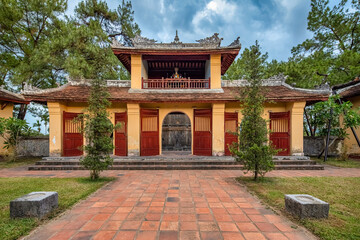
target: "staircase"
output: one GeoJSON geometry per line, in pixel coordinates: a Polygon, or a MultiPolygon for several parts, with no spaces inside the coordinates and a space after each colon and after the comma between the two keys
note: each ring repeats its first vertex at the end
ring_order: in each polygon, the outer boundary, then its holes
{"type": "MultiPolygon", "coordinates": [[[[153,157],[114,157],[114,161],[113,166],[108,169],[111,170],[216,170],[220,169],[225,170],[239,170],[243,169],[243,166],[231,157],[214,157],[192,156],[179,156],[175,157],[159,156],[153,157]]],[[[38,161],[35,165],[29,167],[28,170],[84,170],[84,168],[80,165],[78,157],[46,157],[42,161],[38,161]]],[[[290,156],[284,157],[277,156],[273,158],[275,165],[275,170],[323,170],[324,166],[315,164],[317,163],[307,157],[290,156]]]]}

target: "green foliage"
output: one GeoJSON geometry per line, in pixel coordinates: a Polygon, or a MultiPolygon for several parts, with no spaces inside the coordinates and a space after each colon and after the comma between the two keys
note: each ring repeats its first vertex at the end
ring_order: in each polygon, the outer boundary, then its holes
{"type": "Polygon", "coordinates": [[[315,104],[310,108],[308,112],[310,117],[310,123],[312,127],[317,129],[315,133],[319,136],[327,136],[328,126],[329,120],[331,120],[331,126],[330,135],[340,137],[338,138],[343,138],[347,137],[346,129],[352,127],[356,127],[360,125],[360,118],[359,109],[352,109],[352,103],[348,101],[341,104],[338,103],[339,95],[332,95],[327,101],[319,102],[315,104]],[[332,108],[332,113],[330,112],[332,108]]]}
{"type": "Polygon", "coordinates": [[[243,63],[243,77],[247,79],[250,84],[243,89],[239,89],[240,96],[239,98],[241,102],[243,119],[239,128],[238,133],[234,133],[239,137],[239,143],[236,143],[230,146],[230,150],[237,160],[243,164],[246,171],[254,172],[254,179],[256,180],[259,174],[263,176],[274,167],[272,157],[276,152],[271,145],[267,144],[268,140],[268,132],[266,120],[262,118],[264,107],[265,98],[263,92],[261,77],[264,75],[265,63],[268,54],[262,54],[257,41],[256,44],[250,47],[250,49],[245,49],[241,56],[241,60],[243,63]]]}
{"type": "MultiPolygon", "coordinates": [[[[38,88],[53,88],[66,82],[66,76],[77,78],[89,78],[95,74],[108,79],[130,79],[130,75],[110,49],[110,37],[118,37],[122,43],[130,45],[130,38],[140,33],[139,27],[134,21],[134,12],[130,1],[122,1],[117,10],[110,10],[105,1],[97,0],[82,0],[75,9],[75,16],[71,17],[66,15],[67,5],[67,0],[51,0],[47,1],[37,0],[1,0],[0,8],[0,85],[6,85],[5,87],[14,91],[18,91],[23,88],[26,83],[38,88]]],[[[15,110],[19,111],[18,118],[24,119],[27,109],[27,105],[23,105],[15,110]]]]}
{"type": "Polygon", "coordinates": [[[15,160],[16,154],[16,147],[18,143],[21,136],[27,136],[31,133],[31,129],[28,125],[26,121],[11,117],[12,118],[0,118],[0,136],[4,138],[4,149],[8,149],[11,150],[14,158],[15,160]]]}
{"type": "MultiPolygon", "coordinates": [[[[235,61],[233,63],[229,68],[223,77],[223,79],[231,80],[244,79],[248,79],[249,77],[249,67],[247,64],[249,63],[250,53],[251,55],[250,50],[246,48],[239,58],[235,61]]],[[[257,76],[256,76],[259,80],[260,82],[260,79],[266,77],[266,65],[265,63],[268,58],[268,53],[263,54],[259,55],[257,61],[261,61],[261,64],[258,64],[257,69],[257,76]]]]}
{"type": "Polygon", "coordinates": [[[41,178],[31,177],[15,177],[13,178],[0,178],[0,232],[1,240],[9,240],[20,239],[28,234],[36,227],[49,221],[69,208],[79,201],[85,198],[106,184],[113,180],[112,178],[102,178],[97,181],[90,181],[84,178],[51,178],[45,177],[41,178]],[[59,207],[49,216],[43,220],[39,220],[35,218],[25,218],[11,219],[10,217],[9,202],[12,200],[22,196],[31,192],[35,192],[37,191],[56,191],[59,195],[59,207]]]}
{"type": "Polygon", "coordinates": [[[266,203],[289,216],[292,220],[301,224],[310,230],[321,239],[326,240],[354,240],[360,238],[360,206],[357,200],[360,196],[360,188],[354,187],[360,184],[360,177],[343,177],[339,176],[333,177],[317,177],[286,177],[268,178],[263,181],[255,183],[248,178],[243,177],[237,180],[246,185],[249,190],[253,192],[266,203]],[[329,218],[320,220],[311,218],[300,220],[292,217],[285,212],[284,199],[284,194],[308,194],[320,199],[330,204],[329,218]]]}
{"type": "Polygon", "coordinates": [[[33,127],[36,128],[39,133],[41,132],[41,123],[38,119],[34,124],[33,122],[33,127]]]}
{"type": "Polygon", "coordinates": [[[305,88],[313,88],[327,81],[331,86],[334,85],[351,81],[359,75],[360,69],[360,4],[358,0],[342,0],[331,8],[328,0],[311,0],[311,9],[308,16],[308,29],[313,33],[313,37],[296,46],[292,50],[292,56],[286,61],[279,62],[274,61],[267,64],[267,77],[281,73],[288,75],[287,83],[305,88]]]}

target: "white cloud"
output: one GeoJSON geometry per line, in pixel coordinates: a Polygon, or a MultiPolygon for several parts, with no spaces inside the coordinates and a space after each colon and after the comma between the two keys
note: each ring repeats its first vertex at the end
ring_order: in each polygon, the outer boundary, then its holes
{"type": "Polygon", "coordinates": [[[217,16],[221,17],[223,20],[227,22],[231,21],[234,17],[237,9],[237,5],[226,0],[210,0],[212,1],[208,2],[204,8],[196,13],[192,20],[192,23],[195,28],[197,32],[203,32],[200,26],[202,21],[205,20],[211,23],[213,23],[213,19],[216,15],[217,16]]]}

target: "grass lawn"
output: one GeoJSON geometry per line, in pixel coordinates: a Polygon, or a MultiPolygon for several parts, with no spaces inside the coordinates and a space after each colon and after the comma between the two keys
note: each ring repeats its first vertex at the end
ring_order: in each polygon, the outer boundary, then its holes
{"type": "Polygon", "coordinates": [[[343,239],[345,240],[360,239],[360,178],[350,177],[308,177],[286,178],[266,178],[254,183],[251,178],[242,177],[237,180],[246,185],[250,191],[254,192],[257,196],[276,209],[284,212],[284,194],[309,194],[329,203],[330,205],[329,219],[318,220],[314,219],[301,220],[295,219],[322,239],[343,239]]]}
{"type": "Polygon", "coordinates": [[[48,218],[51,218],[57,215],[98,189],[105,184],[114,179],[110,178],[102,178],[97,181],[91,181],[87,178],[0,178],[0,239],[4,240],[17,239],[21,236],[26,235],[34,228],[42,222],[34,218],[28,219],[10,219],[9,202],[14,199],[34,191],[57,191],[59,195],[59,208],[48,218]]]}
{"type": "Polygon", "coordinates": [[[338,160],[338,159],[333,157],[329,157],[325,163],[323,160],[324,158],[319,159],[316,157],[314,157],[310,159],[317,161],[318,164],[325,164],[338,167],[347,168],[360,168],[360,160],[350,159],[349,159],[345,161],[338,160]]]}
{"type": "Polygon", "coordinates": [[[38,161],[42,160],[41,159],[40,157],[29,157],[19,158],[14,161],[8,161],[0,157],[0,169],[8,168],[21,167],[19,166],[31,165],[38,161]]]}

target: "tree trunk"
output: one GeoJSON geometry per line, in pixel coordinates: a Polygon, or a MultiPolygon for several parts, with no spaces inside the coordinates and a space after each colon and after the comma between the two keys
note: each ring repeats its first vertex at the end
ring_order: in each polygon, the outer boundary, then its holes
{"type": "Polygon", "coordinates": [[[256,163],[255,166],[254,176],[254,180],[256,181],[258,177],[258,163],[256,163]]]}
{"type": "Polygon", "coordinates": [[[19,112],[17,118],[23,120],[24,120],[26,115],[27,109],[27,104],[21,104],[20,107],[19,112]]]}

